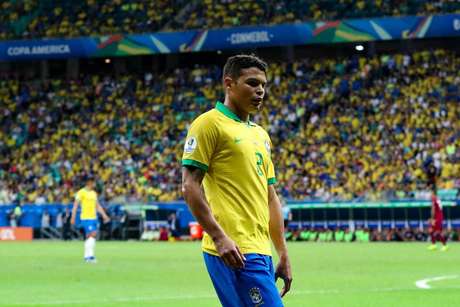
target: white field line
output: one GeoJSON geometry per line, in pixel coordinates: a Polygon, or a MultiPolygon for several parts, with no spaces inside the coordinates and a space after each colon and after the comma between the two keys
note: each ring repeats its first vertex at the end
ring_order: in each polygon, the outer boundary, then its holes
{"type": "Polygon", "coordinates": [[[444,276],[441,276],[428,278],[416,281],[415,284],[417,288],[424,289],[429,289],[432,287],[428,284],[431,282],[438,281],[442,280],[455,279],[459,277],[458,275],[448,275],[444,276]]]}
{"type": "MultiPolygon", "coordinates": [[[[100,303],[104,304],[130,302],[145,302],[168,301],[187,300],[208,299],[217,298],[216,294],[201,294],[199,295],[187,295],[165,296],[141,296],[110,298],[79,299],[71,300],[50,300],[46,302],[38,302],[40,301],[32,302],[8,303],[8,306],[55,305],[95,304],[100,303]]],[[[338,294],[355,293],[359,294],[389,292],[412,291],[418,291],[418,289],[412,287],[402,288],[391,287],[393,288],[381,288],[359,289],[351,289],[347,290],[339,289],[311,290],[293,290],[286,296],[298,296],[320,294],[318,295],[329,294],[338,294]]],[[[460,286],[453,286],[440,288],[437,290],[448,289],[460,289],[460,286]]]]}

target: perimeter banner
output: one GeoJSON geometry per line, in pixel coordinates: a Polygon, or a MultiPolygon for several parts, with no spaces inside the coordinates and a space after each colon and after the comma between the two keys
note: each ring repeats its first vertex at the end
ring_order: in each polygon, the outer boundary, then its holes
{"type": "Polygon", "coordinates": [[[29,241],[33,240],[33,229],[30,227],[0,227],[0,241],[29,241]]]}
{"type": "Polygon", "coordinates": [[[295,45],[330,43],[359,42],[387,40],[445,37],[451,37],[460,36],[460,14],[450,14],[446,15],[393,17],[365,19],[356,19],[322,22],[313,22],[267,26],[257,26],[237,27],[225,29],[199,30],[180,32],[164,32],[134,35],[115,35],[96,37],[89,37],[70,39],[54,39],[11,41],[0,42],[0,60],[7,61],[30,59],[42,59],[129,56],[169,53],[194,52],[295,45]]]}

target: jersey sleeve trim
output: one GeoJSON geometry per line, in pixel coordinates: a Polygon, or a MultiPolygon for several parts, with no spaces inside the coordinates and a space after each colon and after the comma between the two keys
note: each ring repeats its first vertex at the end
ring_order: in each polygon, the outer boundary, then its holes
{"type": "Polygon", "coordinates": [[[198,168],[206,172],[208,170],[208,166],[207,165],[197,161],[190,159],[183,159],[182,162],[182,166],[193,166],[198,168]]]}
{"type": "Polygon", "coordinates": [[[272,177],[274,178],[269,178],[268,181],[268,185],[272,185],[276,183],[277,182],[276,178],[272,177]]]}

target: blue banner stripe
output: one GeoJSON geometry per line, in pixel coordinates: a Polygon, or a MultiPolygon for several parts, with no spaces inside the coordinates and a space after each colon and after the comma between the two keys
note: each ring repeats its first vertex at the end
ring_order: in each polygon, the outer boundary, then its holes
{"type": "Polygon", "coordinates": [[[320,43],[347,42],[375,40],[423,38],[460,36],[460,14],[450,14],[446,15],[394,17],[365,19],[356,19],[328,22],[312,22],[296,24],[288,24],[268,26],[249,26],[224,29],[187,31],[182,32],[123,35],[116,35],[67,39],[54,39],[11,41],[0,42],[0,60],[6,61],[28,59],[42,59],[84,57],[126,56],[144,54],[169,53],[209,51],[275,46],[302,45],[320,43]]]}

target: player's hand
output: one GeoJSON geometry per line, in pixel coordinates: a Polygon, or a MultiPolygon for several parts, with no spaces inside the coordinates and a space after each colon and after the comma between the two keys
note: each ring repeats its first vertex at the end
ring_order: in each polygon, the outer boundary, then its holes
{"type": "Polygon", "coordinates": [[[244,267],[244,262],[246,259],[240,251],[238,247],[233,240],[232,240],[227,236],[223,236],[222,238],[216,239],[214,241],[217,251],[221,258],[227,266],[231,267],[235,269],[240,269],[244,267]]]}
{"type": "Polygon", "coordinates": [[[290,262],[288,256],[281,256],[275,272],[275,281],[279,278],[280,278],[284,281],[284,285],[280,293],[280,296],[283,297],[290,289],[292,281],[292,276],[290,262]]]}
{"type": "Polygon", "coordinates": [[[111,220],[109,216],[105,216],[104,218],[103,216],[103,222],[106,223],[107,223],[111,220]]]}
{"type": "Polygon", "coordinates": [[[71,218],[71,223],[70,221],[71,225],[75,225],[75,218],[71,218]]]}

